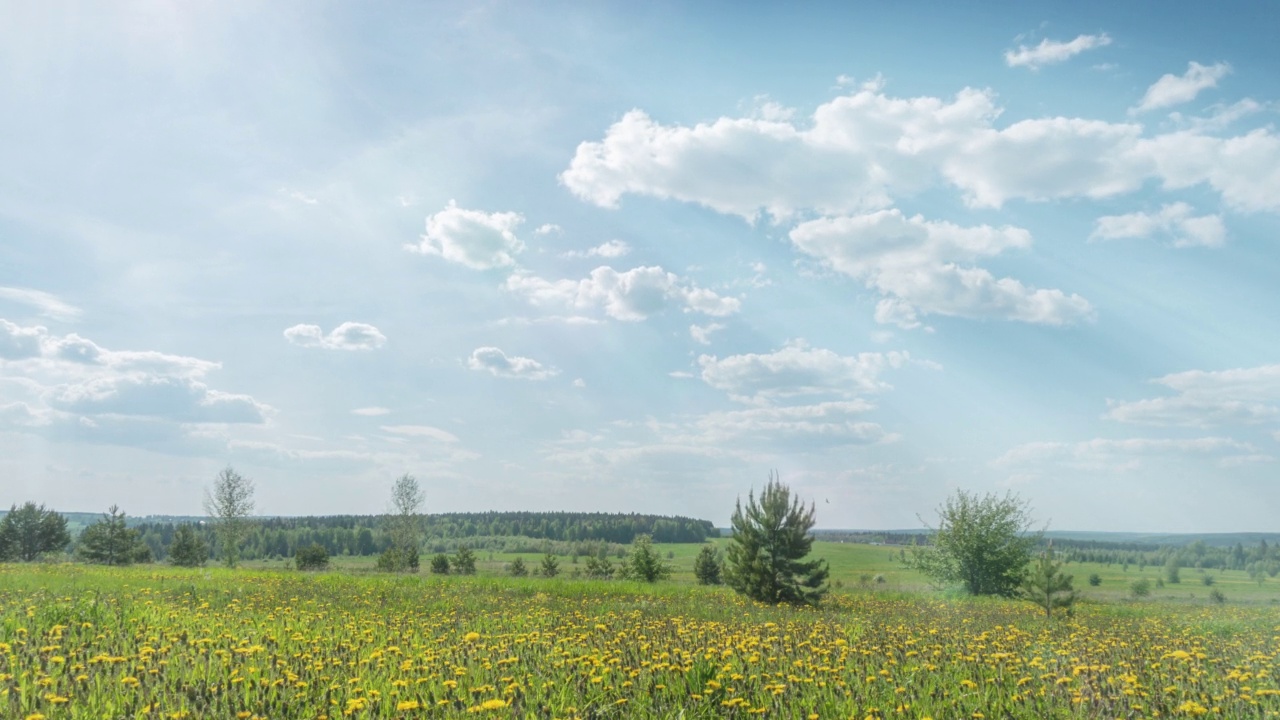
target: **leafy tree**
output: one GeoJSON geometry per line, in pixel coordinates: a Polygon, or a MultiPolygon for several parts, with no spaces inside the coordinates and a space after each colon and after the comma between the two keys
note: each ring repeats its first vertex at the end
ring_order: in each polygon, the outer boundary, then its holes
{"type": "Polygon", "coordinates": [[[970,594],[1014,597],[1017,593],[1033,548],[1039,541],[1042,533],[1032,533],[1028,505],[1010,492],[1003,497],[990,494],[980,496],[959,490],[938,509],[939,523],[928,546],[915,546],[907,564],[930,577],[937,584],[961,583],[970,594]]]}
{"type": "Polygon", "coordinates": [[[430,568],[431,573],[445,575],[449,574],[450,570],[450,562],[447,555],[440,553],[432,557],[430,568]]]}
{"type": "Polygon", "coordinates": [[[400,572],[409,571],[416,572],[417,564],[409,565],[410,558],[416,559],[418,548],[421,541],[421,520],[419,512],[424,501],[424,495],[418,482],[412,475],[404,474],[393,483],[391,500],[392,512],[388,528],[394,553],[384,553],[391,570],[400,572]]]}
{"type": "Polygon", "coordinates": [[[455,572],[460,575],[474,575],[476,572],[476,561],[474,553],[465,545],[459,547],[455,555],[452,560],[452,566],[455,572]]]}
{"type": "Polygon", "coordinates": [[[12,506],[9,512],[0,522],[0,560],[14,559],[25,562],[36,561],[43,553],[62,551],[71,541],[65,518],[53,510],[28,502],[21,507],[12,506]]]}
{"type": "Polygon", "coordinates": [[[663,562],[658,554],[654,549],[650,535],[637,535],[633,543],[632,550],[622,565],[621,574],[624,579],[637,580],[652,583],[669,577],[672,571],[671,567],[663,562]]]}
{"type": "Polygon", "coordinates": [[[1021,597],[1035,603],[1045,610],[1046,617],[1052,617],[1054,609],[1062,609],[1070,613],[1072,606],[1079,596],[1072,586],[1073,576],[1062,573],[1062,563],[1055,560],[1051,543],[1033,565],[1030,572],[1024,577],[1021,589],[1021,597]]]}
{"type": "Polygon", "coordinates": [[[205,511],[213,520],[223,561],[229,567],[235,567],[240,557],[242,544],[250,529],[249,518],[254,509],[254,486],[253,481],[240,475],[229,465],[217,475],[212,489],[206,489],[204,504],[205,511]]]}
{"type": "Polygon", "coordinates": [[[558,565],[558,561],[555,555],[548,553],[541,560],[540,572],[542,576],[549,578],[555,577],[559,573],[558,565]]]}
{"type": "Polygon", "coordinates": [[[1180,584],[1180,566],[1177,558],[1171,556],[1166,563],[1165,570],[1165,579],[1167,583],[1174,584],[1180,584]]]}
{"type": "Polygon", "coordinates": [[[733,532],[727,549],[724,573],[726,582],[738,592],[758,601],[769,603],[817,604],[829,589],[827,582],[829,570],[825,559],[804,560],[811,550],[813,538],[809,533],[815,522],[813,504],[805,509],[798,498],[792,498],[789,487],[781,482],[772,472],[758,502],[751,491],[745,510],[739,499],[731,520],[733,532]]]}
{"type": "Polygon", "coordinates": [[[419,569],[419,554],[417,548],[410,548],[407,552],[392,546],[380,554],[376,566],[378,570],[388,572],[409,572],[416,573],[419,569]]]}
{"type": "Polygon", "coordinates": [[[602,554],[601,556],[596,556],[588,557],[586,564],[586,574],[588,578],[606,580],[611,579],[615,571],[614,566],[607,556],[602,554]]]}
{"type": "Polygon", "coordinates": [[[77,554],[85,561],[90,563],[121,566],[137,562],[151,562],[151,550],[142,540],[141,535],[134,529],[127,527],[125,513],[121,512],[117,505],[112,505],[102,519],[86,527],[78,539],[77,554]]]}
{"type": "Polygon", "coordinates": [[[328,550],[322,545],[318,543],[314,543],[298,549],[294,559],[296,568],[301,571],[315,571],[328,569],[330,558],[328,550]]]}
{"type": "Polygon", "coordinates": [[[197,567],[202,565],[209,559],[209,549],[204,540],[200,538],[190,524],[185,524],[178,527],[174,534],[174,538],[169,550],[169,559],[172,564],[184,567],[197,567]]]}
{"type": "Polygon", "coordinates": [[[514,577],[523,577],[527,575],[528,571],[524,563],[522,558],[518,557],[509,564],[508,569],[510,575],[514,577]]]}
{"type": "Polygon", "coordinates": [[[719,552],[711,545],[703,545],[695,559],[694,566],[694,574],[700,584],[709,585],[717,585],[721,583],[722,563],[719,552]]]}

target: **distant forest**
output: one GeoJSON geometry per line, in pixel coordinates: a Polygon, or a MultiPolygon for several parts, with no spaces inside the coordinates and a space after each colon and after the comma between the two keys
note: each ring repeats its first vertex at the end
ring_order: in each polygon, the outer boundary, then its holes
{"type": "MultiPolygon", "coordinates": [[[[576,551],[596,553],[601,546],[630,544],[640,534],[650,535],[655,543],[699,543],[720,534],[710,521],[688,518],[633,514],[550,512],[485,512],[422,515],[424,547],[431,552],[453,551],[463,544],[475,550],[506,552],[545,552],[552,546],[566,556],[576,551]]],[[[332,555],[370,556],[379,554],[391,546],[385,516],[337,516],[255,519],[243,546],[243,559],[291,557],[297,548],[319,543],[332,555]]],[[[166,558],[176,529],[187,521],[135,521],[131,522],[158,561],[166,558]]],[[[197,531],[212,548],[217,543],[211,525],[197,522],[197,531]]]]}

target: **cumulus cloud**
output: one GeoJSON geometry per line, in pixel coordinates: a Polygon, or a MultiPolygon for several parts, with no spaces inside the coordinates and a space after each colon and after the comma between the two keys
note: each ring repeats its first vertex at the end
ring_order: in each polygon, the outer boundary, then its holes
{"type": "Polygon", "coordinates": [[[366,323],[344,322],[326,335],[319,325],[299,324],[286,329],[282,334],[291,343],[302,347],[341,350],[370,350],[382,347],[386,341],[386,337],[375,327],[366,323]]]}
{"type": "Polygon", "coordinates": [[[56,296],[46,292],[32,289],[0,286],[0,299],[8,300],[33,307],[41,314],[52,319],[63,321],[69,321],[77,319],[82,314],[80,309],[63,301],[56,296]]]}
{"type": "Polygon", "coordinates": [[[406,246],[408,250],[426,255],[437,255],[447,260],[475,269],[487,269],[512,266],[515,262],[515,256],[523,250],[524,244],[515,234],[515,229],[524,222],[523,216],[514,212],[486,212],[459,208],[453,200],[445,209],[426,218],[426,231],[419,243],[406,246]]]}
{"type": "Polygon", "coordinates": [[[1157,213],[1136,212],[1123,215],[1099,217],[1095,229],[1090,236],[1090,240],[1104,240],[1158,236],[1170,239],[1175,247],[1219,247],[1225,242],[1226,228],[1220,215],[1194,216],[1192,206],[1182,202],[1164,205],[1157,213]]]}
{"type": "Polygon", "coordinates": [[[876,306],[876,321],[911,328],[920,326],[919,315],[935,314],[973,318],[993,318],[1054,325],[1071,324],[1092,317],[1092,307],[1084,298],[1054,289],[1036,289],[1011,278],[997,278],[985,269],[969,265],[979,258],[993,256],[1011,248],[1025,248],[1031,244],[1030,233],[1020,227],[963,227],[944,222],[928,221],[917,215],[909,218],[895,209],[862,215],[819,219],[802,223],[790,232],[790,239],[799,250],[818,259],[832,269],[855,278],[887,297],[876,306]]]}
{"type": "Polygon", "coordinates": [[[1231,67],[1228,63],[1222,62],[1207,66],[1190,61],[1187,72],[1180,76],[1165,74],[1148,88],[1141,101],[1131,112],[1138,113],[1185,103],[1192,100],[1203,90],[1215,87],[1219,81],[1231,72],[1231,67]]]}
{"type": "Polygon", "coordinates": [[[830,350],[812,348],[798,340],[775,352],[762,354],[748,353],[721,358],[705,354],[698,358],[702,380],[709,385],[727,393],[736,400],[754,403],[766,403],[797,396],[833,395],[846,397],[883,390],[890,387],[879,378],[883,370],[903,367],[910,359],[906,352],[869,352],[851,356],[842,356],[830,350]]]}
{"type": "Polygon", "coordinates": [[[570,251],[562,254],[563,257],[570,258],[592,257],[611,258],[615,258],[624,256],[630,253],[631,248],[624,240],[613,239],[584,251],[570,251]]]}
{"type": "Polygon", "coordinates": [[[892,207],[895,198],[941,183],[956,188],[971,207],[998,207],[1012,199],[1042,201],[1066,198],[1104,198],[1135,192],[1152,179],[1171,190],[1207,183],[1235,209],[1280,211],[1280,140],[1266,127],[1237,137],[1214,138],[1203,126],[1145,137],[1143,125],[1070,117],[1035,118],[996,128],[999,111],[990,92],[966,88],[950,100],[933,97],[901,98],[887,96],[877,84],[819,105],[808,121],[726,117],[691,127],[662,125],[640,110],[630,112],[608,129],[602,141],[581,143],[561,180],[578,198],[612,208],[628,193],[697,203],[719,212],[755,221],[763,212],[779,222],[805,212],[838,217],[892,207]]]}
{"type": "Polygon", "coordinates": [[[22,327],[0,318],[0,367],[9,386],[20,388],[25,397],[18,402],[5,403],[2,421],[10,427],[35,428],[56,438],[131,445],[172,452],[176,449],[191,450],[205,446],[190,440],[188,428],[202,424],[262,424],[273,409],[248,395],[230,393],[210,387],[204,377],[221,366],[215,362],[151,351],[113,351],[77,334],[52,335],[42,326],[22,327]]]}
{"type": "Polygon", "coordinates": [[[1172,390],[1176,394],[1133,401],[1109,400],[1106,418],[1126,423],[1161,426],[1209,427],[1223,425],[1252,424],[1280,419],[1280,364],[1218,371],[1194,370],[1170,374],[1151,381],[1172,390]]]}
{"type": "Polygon", "coordinates": [[[474,350],[466,363],[471,370],[486,371],[497,377],[531,380],[544,380],[559,374],[558,369],[545,366],[541,363],[530,358],[518,356],[507,356],[501,349],[494,347],[482,347],[474,350]]]}
{"type": "Polygon", "coordinates": [[[1016,50],[1005,51],[1004,58],[1008,67],[1026,67],[1034,71],[1046,65],[1061,63],[1086,51],[1111,44],[1112,40],[1106,33],[1096,35],[1082,34],[1070,41],[1063,42],[1045,39],[1032,48],[1021,44],[1016,50]]]}
{"type": "Polygon", "coordinates": [[[608,316],[625,321],[641,321],[672,306],[681,307],[685,311],[714,316],[726,316],[739,311],[740,301],[700,287],[658,266],[642,266],[620,273],[606,265],[595,269],[583,280],[547,280],[531,274],[517,272],[509,277],[503,287],[537,306],[559,306],[580,309],[601,308],[608,316]]]}
{"type": "Polygon", "coordinates": [[[562,229],[559,225],[551,223],[546,223],[537,227],[534,231],[534,235],[545,235],[562,232],[562,229]]]}

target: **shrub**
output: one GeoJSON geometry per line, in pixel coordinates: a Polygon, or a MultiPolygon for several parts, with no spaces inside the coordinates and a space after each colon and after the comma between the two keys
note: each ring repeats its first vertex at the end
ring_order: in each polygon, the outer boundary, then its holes
{"type": "Polygon", "coordinates": [[[307,571],[325,570],[329,567],[330,557],[326,548],[318,543],[312,543],[311,545],[298,549],[294,559],[295,565],[298,570],[307,571]]]}
{"type": "Polygon", "coordinates": [[[672,570],[670,566],[663,563],[657,553],[652,546],[652,541],[649,535],[642,534],[637,536],[633,542],[632,550],[622,567],[621,575],[625,579],[637,580],[652,583],[670,576],[672,570]]]}
{"type": "Polygon", "coordinates": [[[615,571],[614,566],[607,556],[602,554],[600,557],[588,557],[586,564],[586,576],[589,578],[606,580],[611,579],[615,571]]]}
{"type": "Polygon", "coordinates": [[[378,570],[390,572],[419,572],[419,557],[417,548],[410,548],[406,551],[392,546],[380,554],[376,566],[378,570]]]}
{"type": "Polygon", "coordinates": [[[1130,586],[1130,593],[1135,598],[1143,598],[1148,597],[1151,593],[1151,582],[1145,578],[1141,578],[1132,582],[1130,586]]]}
{"type": "Polygon", "coordinates": [[[198,536],[191,524],[185,524],[178,527],[175,533],[173,541],[169,549],[169,561],[174,565],[184,567],[197,567],[203,565],[209,558],[209,549],[206,542],[198,536]]]}
{"type": "Polygon", "coordinates": [[[1206,574],[1201,577],[1201,581],[1203,585],[1208,586],[1212,586],[1216,580],[1212,575],[1206,574]]]}
{"type": "Polygon", "coordinates": [[[1102,579],[1100,575],[1095,572],[1088,577],[1088,581],[1089,585],[1093,587],[1097,587],[1101,585],[1102,579]]]}
{"type": "Polygon", "coordinates": [[[1216,604],[1225,604],[1226,598],[1220,589],[1214,588],[1209,595],[1210,600],[1216,604]]]}
{"type": "Polygon", "coordinates": [[[527,575],[528,571],[522,559],[518,557],[510,563],[508,567],[509,574],[514,577],[523,577],[527,575]]]}
{"type": "Polygon", "coordinates": [[[441,553],[433,556],[430,565],[430,572],[433,574],[447,575],[450,571],[450,562],[447,555],[441,553]]]}

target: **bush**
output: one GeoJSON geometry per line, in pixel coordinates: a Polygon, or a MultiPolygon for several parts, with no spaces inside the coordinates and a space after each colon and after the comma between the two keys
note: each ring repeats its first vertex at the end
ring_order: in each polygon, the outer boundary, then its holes
{"type": "Polygon", "coordinates": [[[605,554],[598,557],[588,557],[586,564],[586,575],[588,578],[605,580],[611,579],[615,571],[613,564],[605,554]]]}
{"type": "Polygon", "coordinates": [[[1178,561],[1174,558],[1170,558],[1165,567],[1165,580],[1170,584],[1180,584],[1180,574],[1178,561]]]}
{"type": "Polygon", "coordinates": [[[378,570],[389,572],[419,572],[419,556],[416,548],[411,548],[406,551],[393,547],[380,554],[376,566],[378,570]]]}
{"type": "Polygon", "coordinates": [[[441,553],[433,556],[430,565],[430,572],[433,574],[445,575],[449,574],[450,568],[450,562],[447,555],[441,553]]]}
{"type": "Polygon", "coordinates": [[[528,571],[522,559],[518,557],[510,563],[508,567],[509,574],[514,577],[523,577],[527,575],[528,571]]]}
{"type": "Polygon", "coordinates": [[[1216,604],[1223,604],[1227,601],[1225,595],[1219,589],[1215,588],[1209,594],[1210,600],[1216,604]]]}
{"type": "Polygon", "coordinates": [[[1093,587],[1097,587],[1101,585],[1102,579],[1100,575],[1096,573],[1092,573],[1088,578],[1088,584],[1093,587]]]}
{"type": "Polygon", "coordinates": [[[1208,586],[1212,586],[1216,580],[1212,575],[1206,574],[1201,577],[1201,581],[1203,585],[1208,586]]]}
{"type": "Polygon", "coordinates": [[[294,558],[296,568],[301,571],[315,571],[328,569],[330,559],[330,555],[325,547],[317,543],[312,543],[311,545],[298,549],[294,558]]]}
{"type": "Polygon", "coordinates": [[[1130,593],[1135,598],[1143,598],[1148,597],[1151,593],[1151,582],[1145,578],[1141,578],[1132,582],[1130,586],[1130,593]]]}

